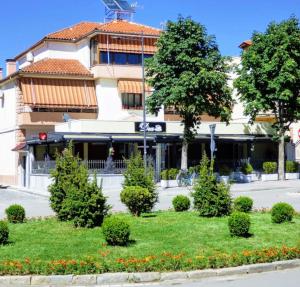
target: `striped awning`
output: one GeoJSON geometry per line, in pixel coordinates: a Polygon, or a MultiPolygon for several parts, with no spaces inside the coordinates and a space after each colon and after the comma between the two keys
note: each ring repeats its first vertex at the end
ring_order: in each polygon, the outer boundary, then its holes
{"type": "MultiPolygon", "coordinates": [[[[99,35],[98,38],[98,48],[103,51],[107,51],[108,50],[111,52],[128,52],[141,54],[142,52],[142,46],[141,41],[140,41],[135,38],[131,39],[132,38],[127,38],[125,39],[121,37],[121,38],[104,35],[99,35]]],[[[144,53],[149,54],[154,54],[157,50],[156,44],[157,40],[158,39],[149,38],[145,38],[144,41],[144,53]]]]}
{"type": "MultiPolygon", "coordinates": [[[[127,93],[142,94],[143,92],[143,85],[142,81],[126,80],[119,80],[118,83],[118,89],[120,93],[127,93]]],[[[145,91],[147,92],[151,92],[151,88],[146,84],[145,85],[145,91]]]]}
{"type": "Polygon", "coordinates": [[[94,81],[90,80],[64,79],[33,78],[23,77],[20,81],[20,85],[24,104],[36,108],[70,108],[93,109],[97,109],[97,102],[95,90],[94,81]]]}

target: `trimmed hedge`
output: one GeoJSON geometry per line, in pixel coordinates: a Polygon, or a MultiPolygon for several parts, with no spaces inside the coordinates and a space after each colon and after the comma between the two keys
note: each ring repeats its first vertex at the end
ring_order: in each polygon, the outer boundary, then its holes
{"type": "Polygon", "coordinates": [[[277,169],[277,162],[264,162],[263,165],[263,170],[265,174],[272,174],[276,173],[277,169]]]}
{"type": "Polygon", "coordinates": [[[298,172],[299,166],[298,162],[292,161],[286,161],[286,172],[289,173],[294,173],[298,172]]]}
{"type": "Polygon", "coordinates": [[[179,170],[175,168],[170,168],[172,169],[167,169],[162,171],[161,174],[161,179],[164,180],[176,180],[177,175],[179,172],[179,170]]]}
{"type": "Polygon", "coordinates": [[[124,246],[128,244],[129,243],[130,231],[130,227],[128,223],[127,223],[123,220],[115,216],[112,216],[105,219],[102,225],[102,231],[105,238],[105,239],[109,245],[113,245],[124,246]]]}
{"type": "Polygon", "coordinates": [[[272,207],[271,214],[272,222],[276,223],[291,222],[293,218],[294,212],[295,214],[294,208],[290,205],[286,203],[282,202],[278,203],[277,203],[272,207]]]}
{"type": "Polygon", "coordinates": [[[181,195],[177,195],[172,201],[173,206],[175,211],[178,212],[187,211],[190,207],[190,200],[187,196],[181,195]]]}
{"type": "Polygon", "coordinates": [[[244,165],[243,163],[241,170],[243,174],[247,175],[252,173],[253,172],[253,168],[251,164],[249,163],[245,163],[244,165]]]}
{"type": "Polygon", "coordinates": [[[8,221],[11,223],[23,223],[25,219],[25,210],[21,205],[15,204],[14,205],[10,205],[5,211],[7,216],[8,221]]]}
{"type": "Polygon", "coordinates": [[[240,196],[235,199],[233,203],[234,205],[234,209],[237,211],[243,212],[247,213],[251,211],[253,206],[253,200],[251,198],[244,196],[240,196]]]}
{"type": "Polygon", "coordinates": [[[7,243],[8,241],[9,233],[9,229],[7,223],[4,221],[0,221],[0,245],[3,245],[7,243]]]}
{"type": "Polygon", "coordinates": [[[249,215],[243,212],[235,211],[230,216],[228,220],[228,225],[230,233],[230,234],[234,236],[245,237],[249,235],[250,223],[251,225],[250,217],[249,215]]]}

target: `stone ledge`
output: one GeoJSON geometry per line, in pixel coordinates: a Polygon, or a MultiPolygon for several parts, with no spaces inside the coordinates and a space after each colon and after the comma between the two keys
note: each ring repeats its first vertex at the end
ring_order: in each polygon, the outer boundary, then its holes
{"type": "Polygon", "coordinates": [[[211,277],[237,275],[265,272],[295,268],[300,267],[300,259],[294,259],[296,260],[280,261],[269,263],[247,265],[218,269],[212,269],[189,271],[185,272],[181,271],[173,272],[159,272],[123,273],[113,273],[82,275],[54,275],[44,276],[40,275],[16,276],[0,276],[0,286],[34,286],[38,285],[73,286],[99,286],[115,284],[142,283],[163,282],[170,282],[178,280],[182,281],[192,279],[199,279],[211,277]]]}

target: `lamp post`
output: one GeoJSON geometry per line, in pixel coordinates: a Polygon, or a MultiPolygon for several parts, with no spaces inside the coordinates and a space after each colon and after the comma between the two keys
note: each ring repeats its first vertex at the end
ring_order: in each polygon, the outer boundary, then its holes
{"type": "Polygon", "coordinates": [[[144,35],[143,31],[141,37],[142,55],[142,94],[143,112],[143,127],[144,125],[143,134],[143,152],[144,170],[146,174],[147,166],[147,148],[146,129],[146,106],[145,87],[145,71],[144,52],[144,35]]]}
{"type": "Polygon", "coordinates": [[[215,148],[215,142],[214,138],[215,132],[216,124],[211,124],[209,125],[210,131],[210,137],[211,135],[210,144],[211,158],[211,162],[213,160],[215,148]]]}
{"type": "Polygon", "coordinates": [[[143,115],[143,152],[144,170],[146,174],[147,166],[147,141],[146,134],[147,130],[146,115],[146,106],[145,87],[145,66],[144,47],[144,32],[141,33],[141,38],[136,38],[120,36],[115,37],[115,38],[120,39],[127,39],[141,42],[141,47],[142,67],[142,95],[143,115]]]}

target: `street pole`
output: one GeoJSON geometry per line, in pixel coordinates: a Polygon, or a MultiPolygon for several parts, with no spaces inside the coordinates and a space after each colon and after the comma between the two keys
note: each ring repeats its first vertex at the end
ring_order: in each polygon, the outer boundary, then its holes
{"type": "Polygon", "coordinates": [[[146,130],[146,107],[145,88],[145,72],[144,53],[144,33],[142,32],[141,42],[142,50],[142,91],[143,113],[143,128],[144,126],[143,133],[143,153],[144,169],[146,175],[147,167],[147,149],[146,130]]]}
{"type": "Polygon", "coordinates": [[[215,132],[216,124],[211,124],[210,126],[209,124],[211,138],[210,143],[211,158],[211,162],[213,161],[215,148],[215,143],[214,136],[215,132]]]}

